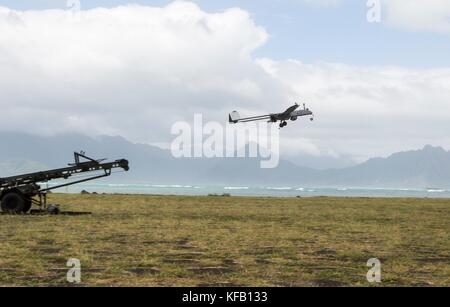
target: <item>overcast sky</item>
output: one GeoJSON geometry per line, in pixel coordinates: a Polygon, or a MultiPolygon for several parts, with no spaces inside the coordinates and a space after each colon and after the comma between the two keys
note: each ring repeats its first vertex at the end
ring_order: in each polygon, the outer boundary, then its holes
{"type": "Polygon", "coordinates": [[[306,102],[316,114],[316,122],[303,121],[292,124],[282,130],[282,155],[292,157],[305,154],[322,157],[349,157],[358,161],[400,150],[420,148],[427,144],[450,147],[450,0],[409,0],[407,7],[404,0],[382,1],[381,23],[368,23],[366,1],[346,0],[289,0],[195,1],[191,2],[98,0],[81,2],[81,12],[68,9],[65,1],[0,1],[0,104],[1,110],[0,131],[22,131],[48,135],[73,131],[93,135],[121,135],[133,141],[164,145],[171,142],[170,127],[176,119],[192,121],[194,113],[202,113],[205,120],[226,120],[228,112],[237,108],[243,115],[281,111],[294,102],[306,102]]]}

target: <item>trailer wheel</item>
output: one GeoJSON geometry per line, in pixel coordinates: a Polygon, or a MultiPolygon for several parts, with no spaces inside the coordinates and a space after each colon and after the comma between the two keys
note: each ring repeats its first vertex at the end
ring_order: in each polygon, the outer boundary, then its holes
{"type": "Polygon", "coordinates": [[[1,204],[1,208],[3,212],[14,213],[21,213],[24,211],[26,203],[25,197],[23,195],[16,192],[10,192],[5,195],[2,199],[1,204]]]}

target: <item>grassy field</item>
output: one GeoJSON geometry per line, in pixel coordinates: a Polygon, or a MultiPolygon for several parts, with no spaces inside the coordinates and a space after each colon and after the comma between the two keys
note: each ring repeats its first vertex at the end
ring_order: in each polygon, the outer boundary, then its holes
{"type": "Polygon", "coordinates": [[[66,280],[68,258],[80,258],[82,267],[82,286],[318,286],[370,286],[366,279],[367,259],[375,257],[382,262],[382,286],[450,286],[450,200],[416,199],[318,198],[285,198],[199,197],[109,195],[72,195],[52,194],[49,202],[61,204],[63,209],[74,211],[91,211],[89,216],[0,216],[0,286],[70,286],[66,280]]]}

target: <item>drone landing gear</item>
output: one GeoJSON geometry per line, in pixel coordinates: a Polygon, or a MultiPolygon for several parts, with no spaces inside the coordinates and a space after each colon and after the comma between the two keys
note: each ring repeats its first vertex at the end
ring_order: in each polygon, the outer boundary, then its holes
{"type": "Polygon", "coordinates": [[[282,121],[279,126],[281,128],[285,127],[286,125],[287,127],[287,122],[286,121],[282,121]]]}

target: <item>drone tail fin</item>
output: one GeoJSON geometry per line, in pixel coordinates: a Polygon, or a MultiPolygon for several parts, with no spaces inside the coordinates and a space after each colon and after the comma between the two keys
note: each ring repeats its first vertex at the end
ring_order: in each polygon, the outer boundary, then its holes
{"type": "Polygon", "coordinates": [[[238,112],[237,111],[233,111],[233,112],[229,114],[229,122],[232,123],[236,123],[240,120],[240,116],[238,112]]]}

